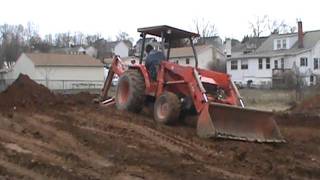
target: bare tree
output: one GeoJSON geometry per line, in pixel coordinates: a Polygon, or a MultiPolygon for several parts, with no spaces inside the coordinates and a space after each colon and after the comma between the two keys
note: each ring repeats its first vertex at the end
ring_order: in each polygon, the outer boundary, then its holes
{"type": "Polygon", "coordinates": [[[74,45],[84,45],[86,39],[84,34],[81,32],[75,32],[73,37],[72,37],[74,45]]]}
{"type": "Polygon", "coordinates": [[[262,16],[264,17],[256,16],[254,21],[249,22],[250,28],[252,32],[253,37],[260,37],[262,33],[263,34],[266,30],[267,26],[266,24],[268,17],[267,15],[262,16]]]}
{"type": "Polygon", "coordinates": [[[11,25],[5,24],[0,26],[1,41],[0,58],[1,67],[5,65],[6,67],[10,68],[15,62],[18,57],[25,48],[25,43],[23,33],[24,35],[24,29],[22,25],[11,25]]]}
{"type": "Polygon", "coordinates": [[[90,46],[94,44],[97,40],[101,38],[101,34],[98,33],[93,35],[88,35],[85,37],[87,45],[91,45],[90,46]]]}
{"type": "Polygon", "coordinates": [[[24,32],[25,39],[27,44],[30,45],[33,38],[34,39],[35,37],[39,37],[38,28],[33,22],[28,22],[24,32]]]}
{"type": "Polygon", "coordinates": [[[73,38],[72,37],[70,32],[65,32],[67,33],[57,33],[55,36],[55,41],[54,41],[56,46],[61,47],[69,47],[70,43],[71,43],[73,38]]]}
{"type": "Polygon", "coordinates": [[[209,21],[204,19],[205,18],[200,19],[202,20],[196,19],[193,20],[196,32],[202,37],[210,37],[218,35],[217,30],[215,25],[209,21]]]}
{"type": "Polygon", "coordinates": [[[47,34],[46,36],[45,34],[44,42],[51,46],[53,46],[53,38],[52,34],[47,34]]]}
{"type": "Polygon", "coordinates": [[[133,42],[133,38],[131,38],[127,32],[124,32],[123,31],[119,32],[116,36],[116,39],[117,41],[126,40],[133,42]]]}
{"type": "Polygon", "coordinates": [[[287,33],[291,33],[295,32],[296,28],[295,26],[291,26],[288,24],[283,20],[279,21],[280,20],[273,20],[268,17],[268,19],[266,23],[267,23],[267,27],[270,33],[271,34],[275,34],[282,33],[280,34],[287,33]]]}

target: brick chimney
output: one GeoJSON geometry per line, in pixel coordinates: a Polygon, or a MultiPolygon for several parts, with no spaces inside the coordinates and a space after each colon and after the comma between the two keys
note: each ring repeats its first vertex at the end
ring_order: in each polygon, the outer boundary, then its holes
{"type": "Polygon", "coordinates": [[[298,46],[299,48],[303,48],[304,47],[303,40],[303,35],[304,37],[303,33],[304,35],[303,30],[302,21],[300,20],[298,20],[297,24],[298,22],[298,46]]]}

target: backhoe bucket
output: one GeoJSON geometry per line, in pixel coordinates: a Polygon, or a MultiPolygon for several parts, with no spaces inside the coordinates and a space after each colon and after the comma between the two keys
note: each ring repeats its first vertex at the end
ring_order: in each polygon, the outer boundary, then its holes
{"type": "Polygon", "coordinates": [[[274,142],[276,143],[285,142],[284,138],[283,138],[275,121],[271,112],[260,111],[252,109],[248,109],[234,106],[215,103],[210,103],[203,109],[199,116],[198,123],[197,132],[200,137],[212,137],[232,139],[239,140],[247,141],[264,142],[274,142]]]}

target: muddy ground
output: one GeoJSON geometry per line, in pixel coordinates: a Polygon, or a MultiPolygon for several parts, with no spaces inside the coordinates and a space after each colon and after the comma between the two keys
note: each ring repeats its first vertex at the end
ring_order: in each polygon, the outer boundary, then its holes
{"type": "MultiPolygon", "coordinates": [[[[237,141],[212,139],[206,140],[198,138],[195,133],[195,128],[188,123],[183,123],[173,126],[167,126],[159,125],[153,122],[151,113],[147,108],[140,114],[136,114],[119,111],[114,107],[102,107],[92,103],[93,95],[87,94],[67,95],[53,95],[40,96],[33,93],[29,94],[32,98],[24,97],[7,99],[9,105],[3,102],[8,95],[14,95],[13,90],[0,93],[0,179],[119,179],[132,179],[136,180],[145,179],[297,179],[320,179],[320,119],[314,116],[293,116],[289,114],[279,114],[277,118],[281,132],[288,142],[284,144],[270,144],[252,143],[237,141]]],[[[25,83],[17,89],[30,88],[25,83]]],[[[47,91],[36,87],[33,91],[47,91]]]]}

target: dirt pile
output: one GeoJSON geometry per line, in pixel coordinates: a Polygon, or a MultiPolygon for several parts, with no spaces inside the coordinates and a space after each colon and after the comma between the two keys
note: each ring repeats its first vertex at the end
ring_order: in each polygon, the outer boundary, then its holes
{"type": "Polygon", "coordinates": [[[32,80],[26,75],[22,74],[19,75],[19,76],[4,92],[0,93],[0,108],[3,109],[10,109],[16,107],[21,107],[31,109],[35,107],[45,106],[46,104],[50,104],[56,102],[58,99],[56,95],[54,94],[48,89],[45,86],[38,84],[32,80]]]}
{"type": "Polygon", "coordinates": [[[320,115],[320,95],[315,95],[317,96],[314,96],[305,100],[298,104],[294,106],[290,109],[292,113],[304,114],[313,115],[311,116],[316,116],[320,115]]]}

